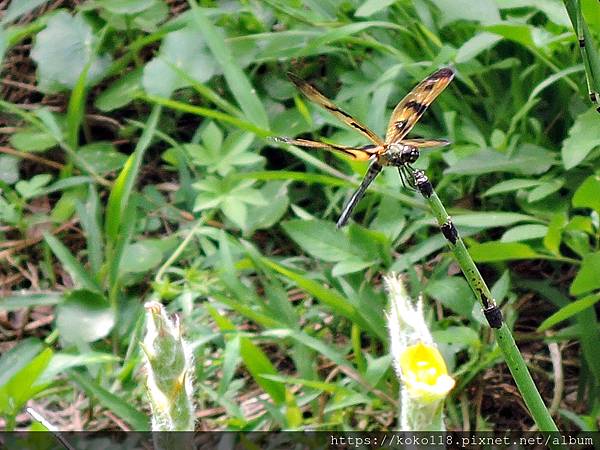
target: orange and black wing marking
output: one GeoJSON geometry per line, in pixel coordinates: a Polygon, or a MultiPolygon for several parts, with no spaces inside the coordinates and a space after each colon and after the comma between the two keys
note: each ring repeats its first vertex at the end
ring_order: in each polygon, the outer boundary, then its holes
{"type": "Polygon", "coordinates": [[[330,112],[343,122],[360,132],[375,144],[379,146],[383,146],[383,142],[380,137],[367,127],[355,119],[349,114],[339,108],[330,100],[323,95],[316,89],[308,83],[292,73],[288,72],[287,74],[291,81],[296,85],[298,89],[312,101],[318,104],[330,112]]]}
{"type": "Polygon", "coordinates": [[[272,139],[278,142],[305,147],[325,149],[339,152],[344,154],[355,160],[366,161],[370,159],[379,152],[377,152],[378,146],[370,145],[362,147],[352,147],[326,143],[318,141],[314,141],[305,139],[296,139],[285,137],[273,137],[272,139]]]}
{"type": "Polygon", "coordinates": [[[410,139],[402,139],[403,144],[422,149],[427,148],[440,147],[449,145],[450,141],[443,139],[429,139],[414,138],[410,139]]]}
{"type": "Polygon", "coordinates": [[[450,68],[442,68],[437,71],[422,81],[408,94],[403,98],[393,111],[388,127],[385,140],[386,144],[395,143],[402,140],[414,126],[421,117],[427,108],[435,99],[447,86],[454,77],[454,70],[450,68]]]}

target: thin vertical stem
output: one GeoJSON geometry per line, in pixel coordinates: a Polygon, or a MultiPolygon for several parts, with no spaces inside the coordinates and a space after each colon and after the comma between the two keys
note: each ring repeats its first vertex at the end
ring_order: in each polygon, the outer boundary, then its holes
{"type": "MultiPolygon", "coordinates": [[[[503,354],[506,363],[529,410],[534,421],[541,431],[554,432],[558,430],[539,393],[509,329],[503,320],[488,287],[467,250],[464,243],[442,203],[423,171],[414,171],[415,185],[428,202],[441,230],[449,245],[469,285],[482,306],[484,314],[492,328],[499,347],[503,354]]],[[[559,446],[554,448],[564,448],[559,446]]]]}
{"type": "MultiPolygon", "coordinates": [[[[581,2],[577,0],[563,0],[566,9],[577,37],[585,71],[588,91],[591,102],[598,106],[600,103],[600,55],[592,40],[592,36],[582,14],[581,7],[581,2]]],[[[600,112],[600,106],[596,109],[600,112]]]]}

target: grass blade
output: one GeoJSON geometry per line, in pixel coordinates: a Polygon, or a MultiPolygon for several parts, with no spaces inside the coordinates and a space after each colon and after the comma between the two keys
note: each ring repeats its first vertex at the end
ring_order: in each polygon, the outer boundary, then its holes
{"type": "Polygon", "coordinates": [[[215,58],[221,66],[223,70],[225,78],[229,87],[240,106],[246,117],[259,127],[269,129],[269,124],[267,114],[257,95],[255,90],[244,73],[236,63],[232,53],[214,26],[194,0],[187,0],[193,12],[193,17],[199,29],[203,34],[206,40],[208,46],[215,58]]]}
{"type": "Polygon", "coordinates": [[[92,397],[97,398],[101,404],[122,419],[129,423],[135,431],[145,431],[149,430],[148,419],[145,414],[141,413],[133,406],[125,400],[113,394],[102,387],[91,378],[79,372],[72,370],[69,373],[71,379],[75,382],[92,397]]]}
{"type": "Polygon", "coordinates": [[[51,234],[44,234],[44,238],[52,251],[59,260],[78,286],[95,292],[101,292],[101,290],[97,283],[91,278],[88,272],[77,260],[65,245],[51,234]]]}
{"type": "Polygon", "coordinates": [[[118,237],[119,230],[122,226],[122,216],[128,202],[143,159],[144,153],[150,144],[158,123],[161,110],[160,106],[155,106],[152,111],[149,118],[145,129],[138,143],[134,152],[127,161],[116,181],[109,197],[106,215],[106,221],[105,226],[107,238],[114,243],[118,237]]]}

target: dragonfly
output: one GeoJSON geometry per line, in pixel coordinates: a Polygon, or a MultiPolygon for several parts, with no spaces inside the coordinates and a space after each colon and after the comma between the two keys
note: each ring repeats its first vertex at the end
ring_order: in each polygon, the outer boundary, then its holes
{"type": "Polygon", "coordinates": [[[354,160],[370,162],[367,172],[359,186],[345,204],[336,225],[340,228],[347,224],[353,210],[365,194],[368,187],[385,166],[397,167],[403,186],[414,188],[414,169],[411,165],[419,158],[421,149],[427,149],[449,145],[449,141],[440,139],[405,138],[430,105],[452,80],[455,74],[451,67],[443,67],[430,75],[418,84],[397,104],[392,113],[384,140],[366,126],[341,109],[306,81],[289,72],[288,77],[307,98],[327,110],[343,122],[369,139],[371,143],[360,147],[345,146],[305,139],[285,137],[275,137],[274,140],[287,144],[311,148],[322,149],[342,153],[354,160]]]}

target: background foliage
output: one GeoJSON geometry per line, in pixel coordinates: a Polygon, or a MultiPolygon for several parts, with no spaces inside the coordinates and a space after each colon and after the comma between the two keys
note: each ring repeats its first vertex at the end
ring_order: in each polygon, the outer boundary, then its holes
{"type": "MultiPolygon", "coordinates": [[[[422,198],[401,188],[396,171],[388,170],[373,184],[346,231],[334,229],[339,209],[367,167],[332,155],[276,144],[265,138],[275,135],[313,136],[348,145],[364,144],[362,138],[302,98],[284,76],[288,69],[311,82],[378,133],[383,133],[392,108],[416,82],[443,65],[455,66],[457,78],[416,127],[412,135],[450,139],[454,145],[423,154],[416,165],[426,170],[483,272],[561,429],[598,430],[600,357],[595,347],[600,340],[596,313],[600,284],[600,132],[600,116],[587,96],[585,69],[565,6],[557,0],[530,2],[518,0],[372,0],[187,2],[175,0],[2,1],[0,47],[3,63],[0,168],[1,302],[0,415],[6,428],[29,426],[23,408],[27,401],[62,429],[148,429],[147,406],[140,370],[144,301],[158,299],[180,315],[196,359],[196,404],[199,429],[394,429],[397,412],[398,387],[389,357],[380,274],[403,271],[415,297],[422,293],[433,324],[434,335],[458,383],[446,405],[449,430],[526,429],[532,426],[473,296],[453,262],[422,198]]],[[[596,43],[600,33],[600,3],[581,0],[582,14],[596,43]]],[[[593,39],[586,49],[594,55],[593,39]]]]}

